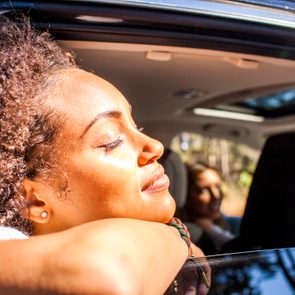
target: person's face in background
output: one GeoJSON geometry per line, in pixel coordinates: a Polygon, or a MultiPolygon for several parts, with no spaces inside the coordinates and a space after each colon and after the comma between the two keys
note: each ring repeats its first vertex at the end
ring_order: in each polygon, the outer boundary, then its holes
{"type": "Polygon", "coordinates": [[[215,170],[211,169],[207,169],[197,175],[196,174],[195,182],[195,186],[191,190],[190,197],[191,201],[191,205],[195,213],[196,217],[201,218],[210,218],[213,222],[221,217],[220,207],[222,199],[221,182],[221,178],[215,170]]]}

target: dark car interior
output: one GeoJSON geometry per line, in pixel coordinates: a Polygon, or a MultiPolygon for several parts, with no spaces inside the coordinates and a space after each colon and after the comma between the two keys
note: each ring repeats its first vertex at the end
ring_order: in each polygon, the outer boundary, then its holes
{"type": "Polygon", "coordinates": [[[295,247],[295,220],[294,216],[295,200],[294,174],[295,156],[295,133],[286,133],[269,137],[264,147],[254,175],[252,186],[251,186],[245,211],[241,224],[240,237],[243,241],[244,245],[248,245],[247,247],[259,246],[262,248],[274,248],[295,247]]]}

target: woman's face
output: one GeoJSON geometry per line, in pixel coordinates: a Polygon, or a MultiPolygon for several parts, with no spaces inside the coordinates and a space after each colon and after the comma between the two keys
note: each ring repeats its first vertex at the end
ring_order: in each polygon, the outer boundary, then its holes
{"type": "Polygon", "coordinates": [[[34,224],[35,233],[42,233],[62,230],[86,222],[105,218],[118,217],[126,217],[166,223],[173,216],[175,209],[175,203],[168,191],[169,179],[164,173],[162,166],[157,161],[163,151],[162,144],[142,133],[133,121],[131,114],[131,107],[121,93],[113,86],[104,80],[94,75],[81,70],[69,70],[61,74],[61,81],[57,85],[47,104],[58,112],[65,121],[57,139],[58,157],[59,161],[57,170],[52,172],[50,181],[44,180],[40,186],[47,195],[40,198],[45,202],[49,212],[48,221],[41,224],[34,224]],[[67,193],[56,188],[60,188],[61,184],[65,186],[67,193]]]}
{"type": "Polygon", "coordinates": [[[221,183],[221,179],[219,175],[215,170],[211,169],[206,169],[206,170],[197,175],[195,181],[195,186],[191,192],[191,199],[193,208],[195,213],[197,217],[209,218],[213,221],[219,219],[221,215],[220,208],[222,198],[221,183]]]}

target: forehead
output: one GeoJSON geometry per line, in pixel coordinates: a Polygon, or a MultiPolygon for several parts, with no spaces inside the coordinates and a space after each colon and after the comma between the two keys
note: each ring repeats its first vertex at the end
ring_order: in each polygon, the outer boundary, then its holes
{"type": "Polygon", "coordinates": [[[221,179],[219,175],[215,170],[211,169],[206,169],[206,170],[200,173],[197,177],[197,181],[199,184],[204,183],[218,182],[222,180],[221,179]]]}
{"type": "Polygon", "coordinates": [[[63,71],[57,74],[56,82],[50,91],[51,93],[47,103],[52,107],[65,115],[69,119],[73,119],[79,124],[88,124],[91,119],[96,116],[98,112],[103,112],[113,110],[119,111],[123,113],[128,112],[130,107],[127,101],[124,97],[114,86],[103,79],[93,74],[77,69],[72,69],[63,71]]]}

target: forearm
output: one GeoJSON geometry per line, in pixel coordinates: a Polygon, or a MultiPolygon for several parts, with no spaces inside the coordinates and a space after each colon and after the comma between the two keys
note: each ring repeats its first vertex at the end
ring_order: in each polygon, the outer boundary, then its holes
{"type": "Polygon", "coordinates": [[[124,219],[114,219],[110,220],[104,220],[83,225],[61,233],[32,238],[26,241],[0,241],[0,293],[7,294],[62,294],[67,292],[73,294],[162,294],[179,270],[184,262],[188,252],[185,242],[181,240],[177,232],[163,224],[124,219]]]}
{"type": "Polygon", "coordinates": [[[210,228],[206,229],[206,232],[209,237],[210,237],[216,248],[219,251],[224,244],[234,238],[234,235],[230,232],[221,228],[221,227],[216,225],[212,225],[210,228]]]}
{"type": "Polygon", "coordinates": [[[196,224],[201,227],[212,241],[217,250],[219,251],[224,244],[235,237],[234,236],[230,231],[224,229],[218,225],[214,224],[212,220],[208,218],[199,218],[195,220],[196,224]]]}
{"type": "MultiPolygon", "coordinates": [[[[96,244],[92,244],[93,239],[89,239],[90,243],[89,248],[101,258],[94,260],[94,268],[101,270],[103,266],[108,265],[108,269],[104,269],[99,276],[94,276],[92,282],[97,282],[102,277],[102,284],[117,287],[112,294],[163,294],[182,266],[188,254],[188,249],[186,244],[180,237],[178,231],[163,224],[142,221],[130,219],[114,219],[110,220],[100,221],[103,229],[99,234],[102,238],[99,251],[97,249],[96,244]]],[[[94,292],[89,293],[94,295],[94,292]]],[[[101,294],[108,294],[106,292],[101,294]]]]}
{"type": "Polygon", "coordinates": [[[49,276],[46,278],[47,259],[52,258],[50,241],[42,237],[37,239],[0,241],[0,294],[4,294],[8,295],[11,294],[15,295],[20,294],[43,294],[43,289],[48,289],[46,294],[50,294],[49,289],[49,276]]]}

